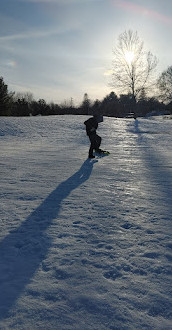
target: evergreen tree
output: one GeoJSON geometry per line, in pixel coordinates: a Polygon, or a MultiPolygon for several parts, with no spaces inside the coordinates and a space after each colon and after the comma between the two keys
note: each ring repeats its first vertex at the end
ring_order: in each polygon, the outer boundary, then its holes
{"type": "Polygon", "coordinates": [[[84,96],[83,101],[80,107],[80,110],[82,114],[86,115],[90,114],[91,108],[91,102],[89,98],[87,93],[85,93],[84,96]]]}
{"type": "Polygon", "coordinates": [[[8,87],[4,82],[3,77],[0,77],[0,116],[9,116],[11,113],[12,99],[13,93],[8,93],[8,87]]]}
{"type": "Polygon", "coordinates": [[[113,92],[112,92],[104,98],[101,105],[102,109],[104,115],[116,117],[120,116],[119,115],[119,104],[117,95],[113,92]]]}

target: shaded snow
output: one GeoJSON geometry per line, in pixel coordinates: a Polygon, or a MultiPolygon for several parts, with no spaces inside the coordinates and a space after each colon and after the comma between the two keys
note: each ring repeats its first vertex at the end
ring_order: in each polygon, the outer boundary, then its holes
{"type": "Polygon", "coordinates": [[[172,296],[171,282],[172,240],[171,236],[172,196],[172,168],[171,121],[160,118],[132,120],[126,119],[105,118],[103,123],[99,125],[99,133],[102,137],[102,148],[107,149],[111,152],[110,156],[87,160],[89,144],[83,123],[87,116],[53,116],[51,117],[9,118],[1,117],[0,126],[1,152],[0,168],[1,172],[1,185],[0,196],[1,200],[0,265],[0,330],[13,329],[87,330],[160,329],[172,329],[172,296]]]}

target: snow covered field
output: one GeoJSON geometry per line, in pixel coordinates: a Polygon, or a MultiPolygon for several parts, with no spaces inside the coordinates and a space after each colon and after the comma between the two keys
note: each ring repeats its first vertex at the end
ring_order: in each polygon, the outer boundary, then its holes
{"type": "Polygon", "coordinates": [[[51,116],[53,117],[0,118],[1,157],[0,162],[1,183],[0,198],[0,221],[1,225],[0,238],[0,329],[35,330],[99,330],[172,329],[172,222],[172,121],[161,117],[148,119],[126,119],[106,118],[99,126],[98,134],[102,135],[102,148],[111,151],[110,156],[91,160],[87,159],[89,144],[83,123],[87,116],[51,116]]]}

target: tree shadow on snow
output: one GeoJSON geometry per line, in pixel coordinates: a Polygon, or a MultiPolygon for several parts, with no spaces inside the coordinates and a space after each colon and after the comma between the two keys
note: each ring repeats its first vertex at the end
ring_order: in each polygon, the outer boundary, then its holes
{"type": "Polygon", "coordinates": [[[46,231],[51,224],[53,219],[54,219],[58,216],[61,205],[64,199],[75,189],[88,180],[91,174],[95,160],[91,160],[87,159],[76,173],[58,186],[24,222],[22,222],[21,226],[7,235],[0,243],[0,319],[8,317],[8,313],[11,307],[12,308],[27,284],[31,281],[34,274],[40,264],[45,258],[49,248],[51,245],[51,240],[46,235],[46,231]]]}
{"type": "Polygon", "coordinates": [[[144,148],[142,148],[142,154],[145,164],[150,171],[151,176],[150,179],[154,184],[157,188],[157,189],[161,194],[170,214],[172,214],[172,206],[171,202],[172,190],[172,177],[171,166],[168,166],[168,164],[165,164],[164,160],[160,154],[153,148],[153,144],[150,144],[149,140],[146,134],[154,134],[158,133],[156,131],[146,130],[146,131],[141,128],[141,124],[137,119],[134,126],[135,132],[137,135],[137,142],[140,147],[143,143],[144,148]]]}

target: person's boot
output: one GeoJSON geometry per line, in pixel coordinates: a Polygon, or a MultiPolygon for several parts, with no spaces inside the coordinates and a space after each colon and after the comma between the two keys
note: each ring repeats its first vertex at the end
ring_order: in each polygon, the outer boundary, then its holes
{"type": "Polygon", "coordinates": [[[97,154],[98,153],[100,154],[103,153],[103,150],[99,148],[95,150],[97,154]]]}
{"type": "Polygon", "coordinates": [[[89,154],[89,158],[92,159],[96,157],[92,154],[89,154]]]}

